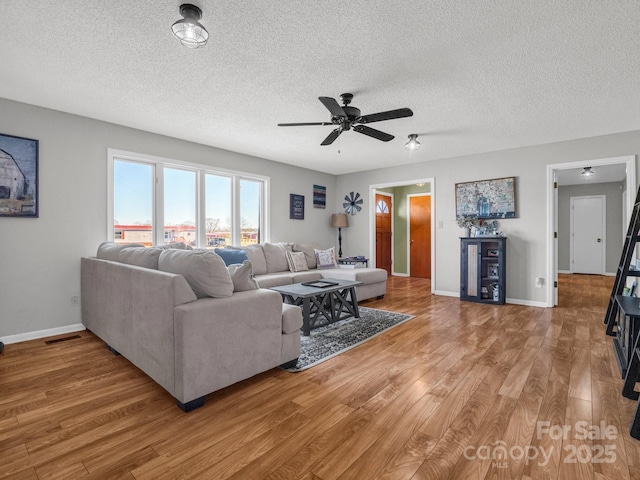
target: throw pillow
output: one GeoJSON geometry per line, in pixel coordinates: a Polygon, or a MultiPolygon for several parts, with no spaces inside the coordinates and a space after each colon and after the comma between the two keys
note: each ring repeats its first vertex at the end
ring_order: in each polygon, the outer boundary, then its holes
{"type": "Polygon", "coordinates": [[[290,272],[296,272],[305,271],[309,270],[304,252],[293,252],[287,251],[286,254],[290,272]]]}
{"type": "Polygon", "coordinates": [[[212,251],[200,250],[167,249],[161,252],[158,262],[158,269],[164,271],[182,275],[199,298],[206,297],[222,298],[232,296],[234,286],[229,272],[221,257],[212,251]]]}
{"type": "Polygon", "coordinates": [[[252,273],[252,266],[250,261],[246,260],[241,264],[233,264],[228,266],[228,270],[230,274],[234,287],[234,292],[238,292],[258,289],[259,287],[252,273]]]}
{"type": "Polygon", "coordinates": [[[324,250],[313,249],[317,260],[317,269],[328,268],[334,268],[338,266],[335,259],[335,249],[336,248],[332,247],[328,249],[324,250]]]}
{"type": "Polygon", "coordinates": [[[258,275],[267,273],[267,266],[264,253],[263,251],[262,244],[251,244],[243,247],[226,246],[226,249],[235,250],[242,250],[246,252],[248,259],[252,265],[254,275],[258,275]]]}
{"type": "Polygon", "coordinates": [[[321,249],[321,245],[314,243],[295,243],[293,246],[293,252],[304,252],[306,258],[307,264],[309,269],[315,269],[317,266],[317,260],[315,254],[314,249],[321,249]]]}
{"type": "Polygon", "coordinates": [[[248,260],[248,256],[246,250],[237,250],[231,249],[215,248],[214,251],[217,254],[222,258],[226,266],[229,266],[235,264],[241,264],[245,261],[248,260]]]}

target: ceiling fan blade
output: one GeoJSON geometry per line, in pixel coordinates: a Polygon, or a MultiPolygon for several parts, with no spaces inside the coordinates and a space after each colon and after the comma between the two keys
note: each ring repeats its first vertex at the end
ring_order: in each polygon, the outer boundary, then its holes
{"type": "Polygon", "coordinates": [[[343,109],[334,98],[328,97],[318,97],[323,104],[330,112],[332,116],[337,117],[347,117],[347,116],[343,109]]]}
{"type": "Polygon", "coordinates": [[[312,122],[310,123],[279,123],[278,126],[285,126],[283,127],[290,126],[317,126],[334,125],[330,122],[312,122]]]}
{"type": "Polygon", "coordinates": [[[321,144],[323,146],[331,145],[342,132],[342,129],[338,128],[336,128],[329,134],[321,144]]]}
{"type": "Polygon", "coordinates": [[[370,123],[393,119],[408,117],[412,116],[413,114],[412,110],[408,108],[399,109],[388,111],[362,116],[357,119],[357,122],[362,123],[370,123]]]}
{"type": "Polygon", "coordinates": [[[377,139],[382,141],[387,142],[394,139],[394,136],[366,126],[362,125],[357,125],[353,127],[353,130],[357,132],[377,139]]]}

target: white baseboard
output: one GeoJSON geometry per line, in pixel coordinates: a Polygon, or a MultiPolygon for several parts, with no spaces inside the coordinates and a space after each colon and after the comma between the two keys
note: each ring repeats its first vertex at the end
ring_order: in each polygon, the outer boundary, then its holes
{"type": "Polygon", "coordinates": [[[85,326],[82,324],[75,324],[66,326],[43,330],[1,337],[0,336],[0,341],[8,345],[25,341],[48,337],[62,334],[75,332],[85,330],[85,326]]]}
{"type": "Polygon", "coordinates": [[[434,290],[432,293],[435,295],[449,296],[452,297],[459,297],[460,295],[460,293],[456,291],[446,291],[434,290]]]}
{"type": "MultiPolygon", "coordinates": [[[[559,270],[558,273],[561,274],[568,274],[570,275],[574,273],[570,271],[559,270]]],[[[616,273],[614,272],[606,272],[602,275],[607,276],[616,276],[616,273]]]]}
{"type": "Polygon", "coordinates": [[[407,277],[409,277],[410,276],[406,273],[404,273],[392,272],[392,276],[407,277]]]}
{"type": "Polygon", "coordinates": [[[544,302],[540,302],[536,301],[526,300],[507,298],[506,303],[526,306],[537,307],[547,308],[547,304],[544,302]]]}
{"type": "MultiPolygon", "coordinates": [[[[537,307],[541,307],[545,308],[547,307],[546,303],[534,301],[517,299],[507,298],[505,303],[514,304],[528,306],[537,307]]],[[[460,297],[460,292],[443,291],[436,290],[432,294],[453,297],[460,297]]]]}

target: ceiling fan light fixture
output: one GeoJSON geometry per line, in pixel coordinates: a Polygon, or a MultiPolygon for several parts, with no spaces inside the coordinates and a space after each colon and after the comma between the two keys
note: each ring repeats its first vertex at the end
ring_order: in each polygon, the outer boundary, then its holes
{"type": "Polygon", "coordinates": [[[209,35],[205,27],[198,22],[202,16],[202,10],[197,6],[190,4],[182,4],[179,9],[180,13],[184,18],[175,22],[171,28],[173,34],[185,47],[193,49],[199,48],[206,45],[209,35]]]}
{"type": "Polygon", "coordinates": [[[407,150],[414,151],[420,148],[421,144],[417,141],[417,134],[411,134],[408,136],[409,140],[405,145],[404,145],[407,150]]]}
{"type": "Polygon", "coordinates": [[[591,167],[584,167],[583,173],[582,171],[580,175],[587,178],[592,176],[596,173],[591,170],[593,168],[591,167]]]}

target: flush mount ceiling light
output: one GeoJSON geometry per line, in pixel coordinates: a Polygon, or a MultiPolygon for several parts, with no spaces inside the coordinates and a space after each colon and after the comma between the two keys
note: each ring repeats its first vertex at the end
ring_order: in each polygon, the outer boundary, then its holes
{"type": "Polygon", "coordinates": [[[581,174],[584,177],[590,177],[594,175],[594,172],[590,169],[593,167],[584,167],[583,173],[582,171],[581,174]]]}
{"type": "Polygon", "coordinates": [[[180,13],[184,18],[175,22],[171,28],[174,35],[185,47],[193,49],[203,47],[207,42],[209,35],[207,30],[198,21],[202,16],[202,10],[198,7],[191,4],[182,4],[179,9],[180,13]]]}
{"type": "Polygon", "coordinates": [[[422,146],[421,145],[417,140],[417,134],[411,134],[408,136],[409,140],[405,145],[404,145],[407,150],[413,151],[418,149],[422,146]]]}

